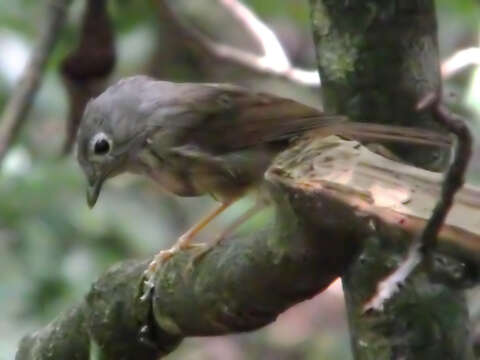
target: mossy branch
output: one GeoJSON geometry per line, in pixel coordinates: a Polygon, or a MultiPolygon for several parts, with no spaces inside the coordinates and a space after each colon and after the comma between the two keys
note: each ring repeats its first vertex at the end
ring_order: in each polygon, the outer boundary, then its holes
{"type": "MultiPolygon", "coordinates": [[[[36,359],[94,359],[93,354],[100,359],[155,359],[170,352],[187,336],[207,336],[254,330],[272,322],[285,309],[320,292],[353,263],[361,277],[371,285],[354,294],[356,301],[365,301],[374,291],[374,278],[367,271],[373,262],[382,271],[390,269],[396,265],[390,256],[392,251],[405,251],[412,234],[420,231],[425,222],[425,204],[435,205],[435,189],[442,179],[429,172],[388,160],[365,149],[355,142],[330,137],[325,139],[305,139],[279,156],[266,175],[267,183],[275,201],[276,219],[269,228],[245,238],[230,238],[204,257],[191,271],[185,270],[191,255],[187,252],[174,257],[159,269],[155,277],[155,287],[150,301],[140,302],[143,274],[149,261],[128,261],[114,266],[95,282],[84,301],[42,329],[23,338],[17,356],[17,360],[36,359]],[[376,249],[378,258],[387,260],[378,264],[373,257],[354,257],[363,246],[376,249]],[[394,181],[400,173],[403,177],[402,184],[394,181]],[[398,193],[411,198],[408,204],[398,193]]],[[[441,252],[435,255],[443,265],[431,273],[442,282],[434,285],[435,292],[422,294],[432,300],[450,293],[459,294],[460,290],[450,290],[451,284],[461,288],[475,282],[480,271],[480,258],[478,251],[480,236],[480,224],[466,222],[454,215],[459,211],[477,211],[480,207],[480,189],[466,188],[460,194],[458,203],[440,236],[441,252]]],[[[429,310],[420,317],[423,331],[427,334],[448,337],[453,325],[439,323],[429,310]]],[[[466,314],[456,305],[460,295],[449,301],[448,314],[457,321],[466,321],[466,314]]],[[[408,287],[398,297],[415,309],[419,295],[408,287]]],[[[438,351],[452,351],[449,342],[437,341],[434,345],[438,351]]],[[[420,302],[414,314],[418,314],[427,304],[420,302]]],[[[378,322],[377,318],[367,317],[361,321],[378,322]]],[[[463,348],[460,340],[455,349],[463,348]]],[[[425,282],[426,272],[419,276],[425,282]]],[[[415,275],[414,282],[419,283],[419,277],[415,275]]]]}

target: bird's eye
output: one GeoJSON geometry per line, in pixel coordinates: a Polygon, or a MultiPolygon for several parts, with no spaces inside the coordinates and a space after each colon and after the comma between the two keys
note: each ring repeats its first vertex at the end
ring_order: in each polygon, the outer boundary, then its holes
{"type": "Polygon", "coordinates": [[[104,155],[108,154],[111,150],[112,146],[111,141],[107,136],[106,134],[102,133],[97,133],[93,138],[91,143],[93,152],[96,155],[104,155]]]}
{"type": "Polygon", "coordinates": [[[103,155],[109,152],[110,148],[110,146],[109,142],[105,139],[101,139],[97,141],[96,141],[94,145],[94,153],[97,155],[103,155]]]}

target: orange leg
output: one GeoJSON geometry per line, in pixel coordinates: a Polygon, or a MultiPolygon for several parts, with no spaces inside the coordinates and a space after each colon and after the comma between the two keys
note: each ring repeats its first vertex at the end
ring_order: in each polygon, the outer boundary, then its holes
{"type": "Polygon", "coordinates": [[[232,201],[222,203],[193,226],[185,233],[179,237],[177,242],[180,249],[188,248],[191,244],[191,240],[205,227],[216,217],[228,208],[233,202],[232,201]]]}
{"type": "Polygon", "coordinates": [[[194,264],[202,257],[210,251],[216,246],[225,238],[231,234],[239,227],[266,207],[267,203],[263,201],[257,201],[253,206],[248,209],[240,216],[234,221],[217,236],[207,243],[202,246],[197,253],[195,253],[187,266],[187,271],[192,269],[194,264]]]}

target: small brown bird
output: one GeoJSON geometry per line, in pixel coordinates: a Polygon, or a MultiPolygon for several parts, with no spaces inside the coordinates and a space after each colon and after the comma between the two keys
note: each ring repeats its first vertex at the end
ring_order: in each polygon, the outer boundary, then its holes
{"type": "MultiPolygon", "coordinates": [[[[316,129],[326,136],[334,134],[351,138],[375,140],[390,140],[439,146],[449,146],[450,138],[431,131],[411,128],[347,122],[345,117],[325,114],[319,110],[292,100],[265,93],[259,93],[237,86],[225,84],[210,84],[176,83],[155,80],[145,76],[136,76],[121,80],[99,96],[88,103],[77,135],[77,152],[78,160],[88,180],[87,201],[91,208],[96,202],[103,183],[107,179],[127,171],[147,175],[161,185],[167,191],[180,196],[197,196],[209,194],[220,202],[219,206],[184,233],[172,248],[160,252],[150,266],[150,274],[157,265],[182,249],[190,247],[192,238],[214,218],[250,189],[255,188],[262,182],[265,171],[275,155],[287,147],[292,138],[308,130],[316,129]]],[[[263,207],[260,201],[225,231],[229,233],[263,207]]],[[[206,249],[212,248],[214,241],[206,249]]]]}

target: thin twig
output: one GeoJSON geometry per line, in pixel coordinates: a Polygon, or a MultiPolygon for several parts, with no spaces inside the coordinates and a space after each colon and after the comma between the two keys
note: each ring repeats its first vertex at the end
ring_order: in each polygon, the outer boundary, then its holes
{"type": "Polygon", "coordinates": [[[448,78],[454,75],[465,68],[471,65],[476,65],[480,66],[480,47],[469,47],[471,48],[462,49],[455,53],[444,61],[441,66],[441,74],[444,79],[448,78]]]}
{"type": "Polygon", "coordinates": [[[8,102],[5,107],[1,118],[0,129],[0,161],[3,159],[9,147],[15,138],[19,131],[33,102],[34,97],[39,86],[49,57],[60,34],[66,18],[67,10],[72,0],[51,0],[47,6],[47,19],[42,33],[27,65],[8,102]]]}
{"type": "Polygon", "coordinates": [[[217,0],[233,15],[231,16],[239,20],[247,33],[251,34],[255,41],[257,41],[264,51],[264,55],[259,55],[252,52],[214,41],[196,29],[186,23],[175,14],[168,4],[168,0],[158,0],[157,4],[168,16],[175,24],[184,37],[191,41],[195,46],[199,47],[207,53],[218,59],[236,64],[259,73],[264,74],[273,75],[306,86],[320,86],[320,78],[316,70],[306,70],[292,66],[290,61],[287,56],[285,51],[273,31],[265,24],[247,7],[237,0],[217,0]]]}
{"type": "Polygon", "coordinates": [[[445,106],[440,101],[440,95],[436,94],[430,94],[418,104],[417,109],[420,111],[431,108],[436,120],[444,126],[457,137],[456,146],[453,160],[446,173],[442,188],[441,197],[434,209],[432,214],[421,236],[423,252],[429,252],[436,244],[436,239],[441,226],[444,222],[453,203],[455,194],[463,185],[465,181],[465,174],[471,157],[473,138],[470,130],[463,119],[454,114],[449,112],[445,106]]]}
{"type": "Polygon", "coordinates": [[[291,67],[291,64],[289,59],[279,40],[275,34],[266,24],[261,21],[251,9],[238,0],[218,0],[219,3],[234,17],[241,23],[245,30],[249,32],[252,37],[260,46],[263,49],[265,62],[271,63],[276,68],[285,70],[291,67]]]}
{"type": "Polygon", "coordinates": [[[430,255],[437,242],[437,236],[444,222],[453,203],[455,194],[464,185],[465,175],[472,151],[472,135],[468,127],[462,119],[448,111],[441,102],[441,94],[430,93],[417,104],[417,110],[422,111],[431,108],[435,119],[444,126],[457,137],[456,146],[453,160],[447,171],[442,185],[441,196],[434,209],[431,216],[421,234],[414,239],[406,258],[395,271],[379,282],[376,293],[364,306],[364,311],[381,310],[385,302],[397,291],[399,287],[425,257],[430,255]]]}

